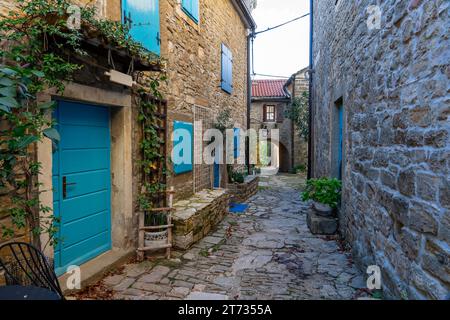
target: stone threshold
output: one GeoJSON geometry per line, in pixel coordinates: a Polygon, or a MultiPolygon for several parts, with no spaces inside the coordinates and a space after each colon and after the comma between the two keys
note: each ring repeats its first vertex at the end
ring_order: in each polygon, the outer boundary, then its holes
{"type": "MultiPolygon", "coordinates": [[[[128,261],[135,253],[135,249],[129,250],[120,250],[114,249],[104,253],[80,266],[81,278],[81,290],[103,279],[104,275],[117,267],[122,265],[128,261]]],[[[66,286],[70,275],[66,273],[58,278],[63,293],[67,296],[79,291],[78,289],[70,289],[66,286]]]]}

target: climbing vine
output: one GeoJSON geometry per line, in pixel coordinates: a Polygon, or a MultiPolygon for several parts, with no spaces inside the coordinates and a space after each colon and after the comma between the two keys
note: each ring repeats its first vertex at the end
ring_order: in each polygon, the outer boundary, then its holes
{"type": "MultiPolygon", "coordinates": [[[[45,233],[49,235],[49,244],[53,245],[58,241],[56,225],[57,218],[50,214],[48,219],[42,219],[52,209],[40,203],[39,194],[50,190],[43,190],[37,179],[42,165],[36,158],[35,145],[46,137],[51,139],[55,143],[59,141],[59,135],[51,118],[51,112],[55,103],[38,103],[38,94],[54,87],[59,93],[63,92],[65,81],[73,80],[73,74],[83,66],[72,61],[70,56],[61,52],[69,52],[80,57],[89,55],[82,48],[82,39],[94,37],[115,48],[126,50],[131,57],[152,64],[163,64],[155,55],[147,51],[130,37],[127,27],[118,22],[98,19],[94,8],[90,6],[80,8],[80,29],[68,28],[68,9],[71,3],[66,0],[36,0],[30,1],[16,0],[16,8],[0,19],[0,40],[2,44],[0,51],[1,64],[0,71],[0,195],[7,195],[6,212],[11,218],[11,225],[0,225],[3,239],[14,238],[16,231],[30,228],[35,242],[39,243],[39,235],[45,233]]],[[[155,150],[159,150],[158,145],[161,141],[151,142],[151,125],[147,137],[142,146],[148,156],[146,166],[159,158],[155,150]]],[[[160,96],[158,89],[161,78],[148,80],[151,93],[160,96]]],[[[152,110],[151,105],[141,105],[141,109],[145,110],[145,117],[140,121],[146,121],[152,110]]],[[[0,216],[4,216],[5,212],[0,212],[0,216]]]]}
{"type": "Polygon", "coordinates": [[[165,76],[162,75],[158,78],[152,80],[151,93],[150,97],[148,91],[144,89],[139,89],[138,94],[139,115],[138,118],[142,125],[142,139],[140,144],[140,148],[142,152],[142,158],[140,162],[143,175],[141,193],[139,197],[139,209],[143,211],[148,211],[154,207],[155,197],[166,189],[166,185],[162,180],[163,177],[167,177],[168,173],[167,171],[165,155],[162,151],[162,146],[165,142],[165,138],[163,134],[161,123],[162,121],[160,111],[157,104],[161,101],[162,97],[158,89],[160,80],[165,81],[165,76]]]}
{"type": "Polygon", "coordinates": [[[303,92],[301,96],[294,98],[293,103],[292,101],[291,107],[287,113],[287,117],[293,121],[296,126],[299,133],[300,137],[307,141],[309,136],[309,110],[308,106],[309,102],[309,92],[303,92]]]}

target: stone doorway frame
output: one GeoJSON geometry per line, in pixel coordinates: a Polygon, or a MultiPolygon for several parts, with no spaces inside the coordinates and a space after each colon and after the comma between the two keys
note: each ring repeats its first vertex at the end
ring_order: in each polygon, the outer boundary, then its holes
{"type": "MultiPolygon", "coordinates": [[[[128,89],[121,92],[101,89],[70,82],[66,86],[63,94],[59,94],[53,89],[38,95],[37,100],[41,103],[59,99],[100,105],[110,107],[111,151],[111,224],[112,250],[121,250],[129,251],[133,249],[132,242],[134,236],[133,211],[133,164],[132,157],[133,145],[132,94],[128,89]]],[[[47,138],[37,144],[37,160],[42,164],[41,173],[38,178],[40,185],[40,200],[43,205],[53,209],[52,158],[52,142],[47,138]]],[[[48,257],[53,258],[54,254],[53,247],[47,246],[43,250],[48,257]]],[[[41,242],[44,246],[48,241],[48,235],[41,235],[41,242]]],[[[52,211],[48,214],[41,213],[41,219],[53,215],[52,211]]]]}

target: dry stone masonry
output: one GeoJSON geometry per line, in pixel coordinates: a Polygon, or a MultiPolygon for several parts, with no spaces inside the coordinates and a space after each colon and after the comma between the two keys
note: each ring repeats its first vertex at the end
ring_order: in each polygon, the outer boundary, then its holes
{"type": "Polygon", "coordinates": [[[238,184],[240,183],[228,184],[227,190],[231,196],[231,200],[235,203],[242,203],[247,201],[247,200],[258,192],[259,176],[246,176],[244,183],[238,184]]]}
{"type": "Polygon", "coordinates": [[[338,169],[336,159],[338,118],[336,102],[342,99],[344,107],[344,133],[343,206],[340,220],[342,233],[351,245],[361,266],[378,265],[382,270],[383,289],[390,297],[417,299],[443,299],[450,293],[450,146],[449,142],[450,126],[450,79],[449,2],[444,0],[425,1],[421,0],[353,1],[315,0],[313,110],[314,171],[315,176],[337,176],[338,169]],[[378,5],[381,13],[380,28],[368,28],[368,5],[378,5]]]}
{"type": "Polygon", "coordinates": [[[179,249],[187,249],[207,235],[228,213],[229,200],[229,196],[224,188],[219,190],[205,190],[197,193],[189,199],[180,201],[174,204],[175,211],[173,215],[174,229],[174,246],[179,249]]]}

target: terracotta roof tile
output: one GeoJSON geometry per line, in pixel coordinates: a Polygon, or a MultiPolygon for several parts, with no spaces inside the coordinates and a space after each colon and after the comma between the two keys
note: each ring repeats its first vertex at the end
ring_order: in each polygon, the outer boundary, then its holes
{"type": "Polygon", "coordinates": [[[267,98],[272,97],[282,97],[280,98],[288,97],[286,93],[283,88],[287,81],[285,80],[253,80],[252,85],[252,97],[258,98],[267,97],[267,98]]]}

